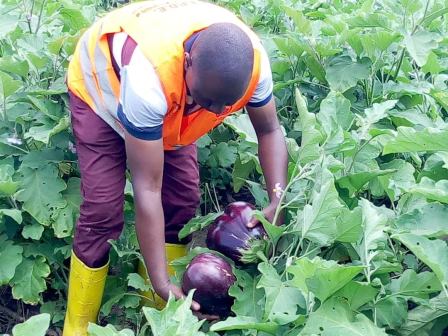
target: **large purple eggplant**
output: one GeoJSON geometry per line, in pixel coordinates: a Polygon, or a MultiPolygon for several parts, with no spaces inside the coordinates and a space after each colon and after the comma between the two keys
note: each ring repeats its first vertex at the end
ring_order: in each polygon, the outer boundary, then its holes
{"type": "Polygon", "coordinates": [[[230,309],[234,300],[228,293],[230,286],[234,283],[236,279],[232,271],[231,265],[223,259],[210,253],[202,253],[193,258],[188,266],[183,276],[182,283],[182,290],[187,294],[192,288],[196,289],[192,298],[201,305],[201,312],[205,314],[217,315],[221,317],[227,317],[230,313],[230,309]]]}
{"type": "Polygon", "coordinates": [[[209,229],[206,241],[207,247],[220,252],[236,262],[243,262],[242,258],[244,251],[248,249],[250,241],[254,239],[263,239],[266,234],[265,230],[260,224],[251,229],[246,226],[250,219],[251,219],[254,208],[251,204],[244,202],[235,202],[229,204],[225,209],[224,213],[216,219],[209,229]]]}

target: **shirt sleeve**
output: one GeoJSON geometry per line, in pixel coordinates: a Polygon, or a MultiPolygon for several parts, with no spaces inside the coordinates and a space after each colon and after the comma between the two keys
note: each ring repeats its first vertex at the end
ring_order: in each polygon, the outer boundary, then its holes
{"type": "Polygon", "coordinates": [[[145,57],[138,46],[137,46],[128,65],[121,68],[120,74],[121,78],[120,89],[120,101],[117,113],[119,119],[127,131],[132,135],[140,139],[147,140],[156,140],[162,137],[163,120],[167,110],[167,104],[160,81],[151,63],[145,57]]]}
{"type": "Polygon", "coordinates": [[[270,100],[272,96],[273,90],[273,85],[272,74],[268,56],[264,48],[261,45],[260,51],[261,55],[261,63],[260,76],[259,81],[253,95],[249,101],[247,105],[254,107],[260,107],[266,105],[270,100]]]}

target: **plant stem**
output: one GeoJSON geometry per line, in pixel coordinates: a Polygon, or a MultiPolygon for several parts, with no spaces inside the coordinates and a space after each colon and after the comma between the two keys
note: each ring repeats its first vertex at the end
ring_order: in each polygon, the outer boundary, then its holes
{"type": "Polygon", "coordinates": [[[42,5],[40,9],[39,16],[38,15],[38,20],[35,32],[35,34],[37,34],[41,26],[41,20],[43,12],[44,6],[45,8],[46,0],[43,0],[42,5]]]}

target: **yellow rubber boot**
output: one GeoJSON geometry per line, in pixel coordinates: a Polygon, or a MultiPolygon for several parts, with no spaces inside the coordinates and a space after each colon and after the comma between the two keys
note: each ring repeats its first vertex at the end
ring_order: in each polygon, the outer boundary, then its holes
{"type": "Polygon", "coordinates": [[[100,268],[91,268],[85,265],[72,251],[70,272],[69,279],[69,287],[67,305],[67,309],[64,323],[63,336],[86,336],[87,332],[88,322],[96,322],[103,294],[104,288],[109,266],[109,263],[100,268]]]}
{"type": "MultiPolygon", "coordinates": [[[[182,257],[187,254],[187,245],[165,243],[165,248],[167,261],[168,273],[170,276],[174,275],[174,268],[169,264],[174,260],[182,257]]],[[[145,296],[144,305],[156,308],[160,310],[164,308],[167,303],[161,298],[152,290],[139,292],[141,295],[145,296]]],[[[142,261],[139,261],[138,268],[138,274],[143,277],[148,284],[150,283],[149,278],[147,274],[145,266],[142,261]]]]}

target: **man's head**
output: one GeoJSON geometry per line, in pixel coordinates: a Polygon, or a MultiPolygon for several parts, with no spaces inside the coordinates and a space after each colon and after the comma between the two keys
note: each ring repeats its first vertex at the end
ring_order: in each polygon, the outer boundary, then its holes
{"type": "Polygon", "coordinates": [[[254,53],[251,41],[245,32],[235,24],[227,23],[216,23],[203,30],[194,42],[190,51],[185,53],[185,79],[191,95],[196,103],[212,112],[219,114],[223,112],[226,106],[233,105],[243,96],[250,82],[253,67],[254,53]]]}

